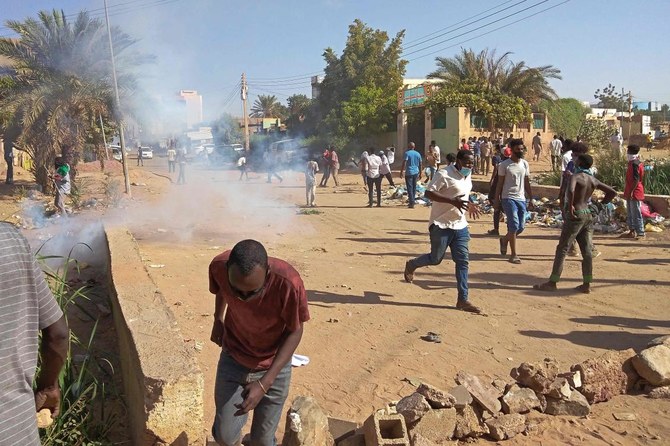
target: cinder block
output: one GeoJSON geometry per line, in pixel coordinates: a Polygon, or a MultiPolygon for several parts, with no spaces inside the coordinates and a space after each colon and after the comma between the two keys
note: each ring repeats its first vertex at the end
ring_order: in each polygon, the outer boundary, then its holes
{"type": "Polygon", "coordinates": [[[368,418],[364,424],[364,431],[366,446],[410,446],[410,442],[407,429],[403,415],[395,414],[389,415],[381,413],[375,413],[368,418]]]}

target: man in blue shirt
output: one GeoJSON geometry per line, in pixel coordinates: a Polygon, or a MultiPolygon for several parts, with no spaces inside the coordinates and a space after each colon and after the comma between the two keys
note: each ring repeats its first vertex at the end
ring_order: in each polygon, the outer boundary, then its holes
{"type": "Polygon", "coordinates": [[[416,193],[416,185],[420,170],[421,172],[422,162],[421,155],[416,151],[414,142],[410,142],[407,150],[405,153],[404,158],[400,172],[401,178],[403,174],[405,177],[406,184],[409,202],[408,208],[414,208],[416,193]]]}

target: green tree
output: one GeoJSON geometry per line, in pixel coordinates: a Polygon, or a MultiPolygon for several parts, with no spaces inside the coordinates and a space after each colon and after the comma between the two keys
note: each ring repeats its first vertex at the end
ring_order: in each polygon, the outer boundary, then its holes
{"type": "Polygon", "coordinates": [[[622,92],[618,92],[616,86],[610,84],[602,89],[597,89],[594,94],[594,98],[599,100],[598,105],[603,108],[607,108],[621,110],[628,109],[627,105],[628,95],[626,95],[622,92]]]}
{"type": "Polygon", "coordinates": [[[212,131],[215,144],[226,144],[239,143],[242,141],[243,135],[238,122],[233,116],[225,112],[221,117],[212,123],[212,131]]]}
{"type": "Polygon", "coordinates": [[[339,57],[332,48],[327,48],[323,54],[326,64],[325,73],[317,103],[317,119],[320,123],[319,130],[342,144],[350,140],[366,139],[373,135],[385,131],[387,122],[392,121],[396,107],[394,99],[402,83],[407,61],[400,58],[404,30],[397,33],[391,40],[385,31],[372,29],[357,18],[350,26],[346,44],[342,53],[339,57]],[[374,106],[367,106],[361,103],[361,98],[374,98],[374,106]],[[352,119],[360,120],[355,124],[352,119]]]}
{"type": "Polygon", "coordinates": [[[460,89],[462,85],[473,86],[507,95],[519,97],[535,108],[541,100],[554,100],[558,97],[549,83],[549,79],[561,79],[560,70],[550,65],[530,67],[523,61],[516,63],[512,62],[509,57],[511,53],[507,52],[500,56],[496,56],[496,51],[485,49],[478,53],[470,49],[462,49],[461,53],[451,58],[436,57],[437,69],[428,75],[428,77],[442,80],[444,87],[460,89]]]}
{"type": "Polygon", "coordinates": [[[578,137],[581,141],[588,145],[589,149],[597,155],[611,154],[610,145],[610,139],[616,130],[609,126],[608,126],[606,122],[596,118],[585,118],[579,130],[578,137]]]}
{"type": "Polygon", "coordinates": [[[265,118],[278,117],[279,108],[280,104],[277,100],[276,96],[272,95],[258,95],[251,108],[250,116],[257,118],[265,118]]]}
{"type": "Polygon", "coordinates": [[[296,135],[304,135],[307,133],[307,129],[313,127],[312,104],[312,100],[303,94],[295,94],[287,98],[287,113],[286,124],[290,132],[296,135]]]}
{"type": "MultiPolygon", "coordinates": [[[[69,21],[63,11],[40,12],[37,19],[29,18],[24,21],[7,21],[6,26],[19,35],[18,39],[0,38],[0,54],[12,62],[11,83],[2,83],[0,94],[0,108],[4,108],[9,116],[5,123],[18,126],[22,130],[16,144],[19,149],[28,152],[34,160],[33,172],[37,183],[45,189],[49,187],[48,172],[52,166],[54,157],[60,152],[74,168],[79,159],[87,136],[100,117],[109,121],[114,112],[109,44],[104,23],[97,19],[91,19],[86,12],[79,13],[73,23],[69,21]]],[[[115,27],[111,33],[117,56],[118,78],[124,95],[132,95],[135,88],[135,79],[129,67],[136,67],[149,60],[146,56],[127,51],[136,42],[115,27]]]]}
{"type": "Polygon", "coordinates": [[[579,132],[588,110],[579,100],[572,98],[562,98],[555,101],[542,101],[539,105],[539,109],[547,113],[551,130],[556,134],[566,138],[575,139],[579,132]]]}

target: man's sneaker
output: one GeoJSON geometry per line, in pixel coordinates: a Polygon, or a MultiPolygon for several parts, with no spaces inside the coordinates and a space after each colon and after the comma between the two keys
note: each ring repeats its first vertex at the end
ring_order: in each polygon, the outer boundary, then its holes
{"type": "Polygon", "coordinates": [[[500,235],[498,230],[492,229],[487,231],[487,234],[493,236],[498,236],[500,235]]]}
{"type": "Polygon", "coordinates": [[[463,301],[459,300],[457,303],[456,308],[459,310],[472,313],[479,314],[482,312],[480,308],[474,305],[468,301],[463,301]]]}

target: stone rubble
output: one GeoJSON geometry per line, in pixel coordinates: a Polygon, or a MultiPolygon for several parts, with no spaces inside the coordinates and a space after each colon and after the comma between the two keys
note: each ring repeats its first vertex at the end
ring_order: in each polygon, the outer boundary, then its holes
{"type": "Polygon", "coordinates": [[[665,386],[670,384],[670,347],[666,344],[662,343],[647,348],[632,358],[632,363],[638,374],[653,386],[665,386]]]}

